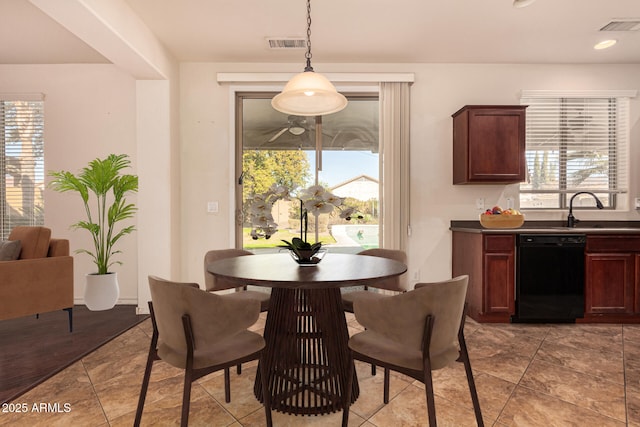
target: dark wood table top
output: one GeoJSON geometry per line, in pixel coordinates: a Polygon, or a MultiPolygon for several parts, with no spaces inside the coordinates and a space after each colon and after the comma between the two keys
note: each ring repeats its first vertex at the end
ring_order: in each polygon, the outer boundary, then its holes
{"type": "Polygon", "coordinates": [[[214,275],[241,284],[252,284],[260,286],[291,288],[332,288],[370,284],[380,279],[402,275],[407,269],[406,265],[396,261],[384,258],[362,255],[327,253],[319,264],[308,266],[300,266],[292,259],[288,253],[277,253],[229,258],[216,261],[208,265],[207,270],[214,275]]]}

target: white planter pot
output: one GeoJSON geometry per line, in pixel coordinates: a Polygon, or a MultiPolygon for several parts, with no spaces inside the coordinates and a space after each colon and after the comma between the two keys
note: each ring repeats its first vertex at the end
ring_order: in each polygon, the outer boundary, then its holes
{"type": "Polygon", "coordinates": [[[94,311],[108,310],[114,307],[119,297],[119,287],[117,279],[117,273],[109,273],[104,275],[92,274],[86,274],[86,283],[84,295],[84,300],[88,309],[94,311]]]}

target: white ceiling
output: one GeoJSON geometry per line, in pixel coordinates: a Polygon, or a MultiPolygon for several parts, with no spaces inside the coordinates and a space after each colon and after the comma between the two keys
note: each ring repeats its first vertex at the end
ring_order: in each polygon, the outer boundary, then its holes
{"type": "MultiPolygon", "coordinates": [[[[600,32],[600,28],[613,19],[640,19],[640,0],[537,0],[527,8],[515,9],[510,0],[312,0],[312,43],[313,63],[420,63],[437,62],[482,63],[640,63],[640,31],[624,32],[600,32]],[[600,52],[593,49],[594,43],[609,38],[618,39],[618,45],[600,52]]],[[[124,0],[178,61],[249,62],[300,62],[300,72],[304,65],[304,50],[267,50],[266,37],[304,37],[306,33],[306,4],[304,0],[124,0]]],[[[26,0],[0,0],[0,64],[73,63],[105,63],[107,59],[26,0]]]]}

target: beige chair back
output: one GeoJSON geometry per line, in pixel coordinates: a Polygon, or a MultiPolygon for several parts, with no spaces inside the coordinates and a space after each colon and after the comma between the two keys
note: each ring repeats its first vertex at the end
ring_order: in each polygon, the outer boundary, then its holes
{"type": "Polygon", "coordinates": [[[468,283],[468,276],[464,275],[442,282],[421,284],[411,291],[379,300],[355,300],[354,309],[357,320],[367,329],[375,332],[410,349],[422,351],[425,323],[427,316],[432,315],[434,319],[430,348],[430,353],[434,369],[438,369],[454,361],[459,355],[457,346],[459,329],[462,319],[468,283]],[[378,314],[385,312],[384,319],[378,314]]]}
{"type": "Polygon", "coordinates": [[[211,263],[218,260],[241,256],[253,255],[253,253],[245,250],[237,249],[223,249],[221,250],[211,250],[206,253],[204,259],[204,265],[205,287],[206,291],[216,291],[237,288],[238,284],[223,279],[217,278],[207,270],[207,266],[211,263]]]}
{"type": "MultiPolygon", "coordinates": [[[[149,283],[152,300],[154,316],[158,331],[158,355],[164,360],[174,366],[185,369],[186,353],[187,349],[182,318],[183,314],[189,314],[194,336],[195,349],[206,348],[214,343],[222,341],[244,330],[254,324],[258,318],[261,304],[257,301],[238,301],[230,300],[222,295],[211,294],[200,289],[197,283],[181,283],[169,281],[153,276],[149,276],[149,283]]],[[[195,360],[196,368],[198,364],[197,354],[195,360]]]]}
{"type": "MultiPolygon", "coordinates": [[[[407,273],[403,273],[402,275],[381,280],[369,285],[371,287],[399,292],[404,292],[410,289],[409,288],[407,277],[407,273]]],[[[359,252],[358,255],[365,255],[391,259],[406,265],[407,263],[407,257],[405,251],[398,250],[377,248],[375,249],[369,249],[359,252]]]]}

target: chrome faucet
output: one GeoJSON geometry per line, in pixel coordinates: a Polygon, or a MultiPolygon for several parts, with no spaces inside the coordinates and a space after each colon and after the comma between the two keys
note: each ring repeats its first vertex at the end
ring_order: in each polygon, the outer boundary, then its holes
{"type": "Polygon", "coordinates": [[[579,220],[574,217],[572,213],[572,209],[573,201],[576,196],[580,194],[589,194],[595,199],[596,203],[596,207],[599,209],[603,209],[604,207],[601,201],[597,197],[594,193],[585,191],[575,193],[571,198],[570,201],[569,213],[567,219],[567,227],[573,228],[579,220]]]}

